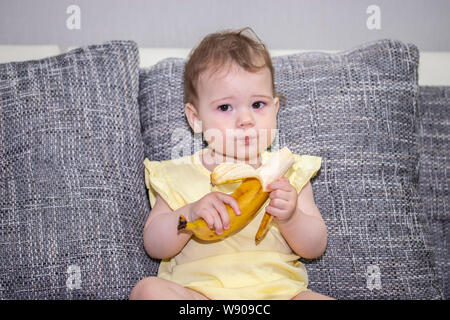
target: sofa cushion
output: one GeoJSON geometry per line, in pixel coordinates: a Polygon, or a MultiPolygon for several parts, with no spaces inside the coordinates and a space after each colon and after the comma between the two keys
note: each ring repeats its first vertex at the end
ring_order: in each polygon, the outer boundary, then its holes
{"type": "Polygon", "coordinates": [[[176,58],[168,58],[149,68],[144,68],[140,69],[140,79],[139,102],[141,127],[144,146],[145,157],[152,161],[157,161],[190,155],[200,148],[208,146],[198,135],[194,135],[186,119],[184,111],[184,95],[183,76],[185,59],[176,58]]]}
{"type": "Polygon", "coordinates": [[[419,188],[423,203],[423,210],[426,215],[430,229],[430,237],[431,245],[435,247],[435,259],[441,285],[444,292],[444,299],[450,299],[450,279],[449,256],[448,252],[450,244],[450,213],[448,207],[450,180],[450,87],[436,87],[424,86],[419,89],[419,114],[420,124],[418,133],[419,137],[420,153],[419,188]]]}
{"type": "Polygon", "coordinates": [[[437,280],[433,251],[423,239],[428,231],[418,192],[418,147],[416,132],[418,123],[417,100],[418,89],[417,72],[419,55],[417,47],[390,40],[379,40],[339,54],[310,53],[276,58],[274,62],[277,89],[286,97],[287,105],[280,110],[278,122],[282,144],[291,145],[294,152],[323,156],[322,169],[313,182],[316,202],[327,223],[329,238],[326,253],[318,260],[306,261],[312,290],[344,299],[441,299],[441,293],[437,280]]]}
{"type": "Polygon", "coordinates": [[[129,41],[112,41],[104,44],[82,47],[60,55],[31,61],[0,64],[0,249],[0,299],[126,299],[136,282],[155,271],[157,265],[147,257],[143,248],[142,233],[144,223],[150,209],[144,183],[143,149],[137,101],[138,91],[139,55],[136,43],[129,41]]]}
{"type": "MultiPolygon", "coordinates": [[[[323,159],[322,168],[312,181],[316,202],[328,226],[328,246],[324,256],[313,260],[302,259],[306,264],[312,290],[340,299],[439,299],[441,294],[436,274],[433,251],[425,242],[426,222],[417,188],[418,146],[416,137],[417,115],[417,69],[419,54],[415,46],[389,40],[380,40],[337,54],[311,53],[274,57],[276,90],[286,97],[286,104],[280,108],[278,119],[278,146],[287,146],[295,153],[319,156],[323,159]]],[[[183,104],[183,75],[184,59],[168,59],[140,72],[140,115],[146,156],[151,160],[163,160],[185,155],[202,147],[192,133],[185,118],[183,104]]]]}

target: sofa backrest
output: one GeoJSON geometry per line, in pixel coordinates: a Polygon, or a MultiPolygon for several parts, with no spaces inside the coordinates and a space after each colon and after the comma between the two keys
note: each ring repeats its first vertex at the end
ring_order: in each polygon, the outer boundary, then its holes
{"type": "MultiPolygon", "coordinates": [[[[143,249],[142,230],[150,209],[144,182],[143,159],[165,160],[206,146],[200,136],[193,136],[183,113],[183,59],[167,59],[150,68],[140,70],[137,46],[133,41],[113,41],[104,44],[83,47],[55,57],[18,63],[0,64],[0,299],[126,299],[131,289],[140,279],[157,273],[159,261],[148,257],[143,249]]],[[[417,83],[418,50],[415,46],[391,40],[380,40],[337,54],[301,54],[274,58],[276,86],[287,99],[278,116],[279,146],[289,146],[294,153],[322,156],[322,168],[312,181],[316,202],[328,226],[329,240],[327,250],[321,258],[310,261],[303,259],[308,271],[311,289],[341,299],[442,299],[442,286],[448,294],[448,216],[447,212],[448,176],[448,88],[419,90],[417,83]]]]}
{"type": "MultiPolygon", "coordinates": [[[[392,40],[380,40],[347,51],[335,54],[311,53],[274,57],[276,89],[286,97],[286,105],[281,106],[278,117],[278,146],[288,146],[293,152],[323,157],[322,168],[312,181],[316,202],[328,226],[328,246],[324,256],[312,261],[301,259],[307,266],[310,281],[309,286],[312,290],[340,299],[442,299],[442,290],[437,279],[434,250],[425,240],[428,226],[418,189],[419,147],[417,133],[419,125],[417,72],[419,53],[416,46],[392,40]]],[[[150,160],[164,160],[189,154],[206,145],[200,136],[194,136],[185,119],[183,101],[183,59],[166,59],[151,68],[141,70],[139,103],[145,154],[150,160]]]]}
{"type": "Polygon", "coordinates": [[[103,44],[81,47],[64,54],[43,59],[16,63],[0,64],[0,299],[126,299],[132,287],[141,279],[157,271],[157,265],[144,252],[142,234],[145,219],[150,210],[144,183],[143,146],[140,130],[138,107],[138,74],[139,58],[137,44],[131,41],[114,41],[103,44]]]}
{"type": "Polygon", "coordinates": [[[435,249],[435,259],[440,285],[443,289],[444,299],[450,299],[450,270],[449,265],[450,257],[449,253],[450,241],[450,211],[449,207],[450,183],[450,87],[437,87],[425,86],[420,88],[419,95],[419,128],[418,132],[420,157],[419,166],[419,188],[423,206],[423,210],[427,218],[429,242],[435,249]]]}

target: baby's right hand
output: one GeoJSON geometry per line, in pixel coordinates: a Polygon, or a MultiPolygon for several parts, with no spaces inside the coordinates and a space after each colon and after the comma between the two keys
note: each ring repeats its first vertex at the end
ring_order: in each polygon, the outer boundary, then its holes
{"type": "Polygon", "coordinates": [[[231,207],[237,215],[241,214],[239,206],[235,198],[230,195],[220,192],[211,192],[192,204],[189,212],[188,221],[193,221],[199,218],[203,218],[210,229],[214,228],[217,234],[221,234],[224,229],[228,229],[230,225],[230,221],[225,203],[231,207]]]}

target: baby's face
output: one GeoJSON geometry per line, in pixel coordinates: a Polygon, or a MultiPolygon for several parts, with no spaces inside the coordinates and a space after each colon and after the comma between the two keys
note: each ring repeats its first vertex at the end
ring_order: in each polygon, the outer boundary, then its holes
{"type": "Polygon", "coordinates": [[[279,100],[273,96],[271,73],[267,67],[257,72],[249,72],[237,65],[232,65],[231,68],[225,68],[214,73],[208,70],[200,75],[197,86],[198,100],[194,119],[201,125],[201,129],[210,148],[221,154],[241,160],[251,161],[257,159],[257,156],[271,144],[276,134],[276,119],[279,106],[279,100]]]}

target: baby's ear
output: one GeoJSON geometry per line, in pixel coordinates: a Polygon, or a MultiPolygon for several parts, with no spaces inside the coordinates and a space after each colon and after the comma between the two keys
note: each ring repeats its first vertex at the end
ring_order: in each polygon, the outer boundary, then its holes
{"type": "Polygon", "coordinates": [[[274,97],[274,105],[278,113],[280,102],[278,97],[274,97]]]}
{"type": "Polygon", "coordinates": [[[201,133],[202,131],[202,122],[199,120],[197,111],[195,107],[190,103],[186,103],[185,106],[185,113],[190,126],[194,132],[195,133],[201,133]]]}

